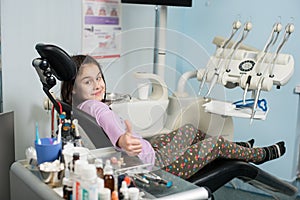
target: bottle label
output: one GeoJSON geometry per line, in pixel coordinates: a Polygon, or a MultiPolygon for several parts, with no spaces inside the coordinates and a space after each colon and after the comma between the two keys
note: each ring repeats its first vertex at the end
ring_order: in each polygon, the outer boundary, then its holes
{"type": "Polygon", "coordinates": [[[75,200],[79,200],[80,194],[80,182],[76,181],[75,184],[75,195],[74,193],[75,197],[75,200]]]}
{"type": "Polygon", "coordinates": [[[87,200],[91,199],[89,198],[89,194],[88,190],[84,189],[82,189],[82,200],[87,200]]]}

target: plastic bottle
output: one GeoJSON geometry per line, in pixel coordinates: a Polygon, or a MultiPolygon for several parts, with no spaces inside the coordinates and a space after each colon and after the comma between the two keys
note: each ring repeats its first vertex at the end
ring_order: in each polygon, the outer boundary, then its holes
{"type": "Polygon", "coordinates": [[[104,188],[100,190],[98,194],[99,194],[98,199],[103,200],[111,200],[111,193],[110,189],[106,188],[104,188]]]}
{"type": "Polygon", "coordinates": [[[97,177],[97,187],[98,191],[99,191],[104,188],[104,180],[101,178],[97,177]]]}
{"type": "Polygon", "coordinates": [[[98,158],[96,160],[95,158],[95,163],[97,174],[98,177],[103,179],[104,178],[103,163],[102,159],[98,158]]]}
{"type": "Polygon", "coordinates": [[[79,160],[75,161],[75,163],[73,177],[73,191],[72,195],[73,199],[71,200],[81,200],[81,189],[80,185],[81,179],[81,172],[84,167],[84,166],[88,165],[88,161],[86,160],[79,160]]]}
{"type": "Polygon", "coordinates": [[[128,187],[126,181],[122,181],[121,187],[120,190],[120,194],[123,194],[121,195],[123,200],[129,200],[128,187]]]}
{"type": "Polygon", "coordinates": [[[77,119],[73,119],[72,123],[72,127],[74,127],[74,133],[75,131],[74,136],[74,145],[78,147],[82,147],[83,146],[82,144],[82,140],[81,136],[79,132],[78,125],[78,121],[77,119]]]}
{"type": "Polygon", "coordinates": [[[114,190],[115,184],[114,180],[113,171],[112,167],[110,163],[110,160],[106,160],[106,163],[104,169],[104,187],[110,189],[112,193],[114,190]]]}
{"type": "Polygon", "coordinates": [[[80,184],[82,195],[82,200],[98,200],[98,191],[97,178],[96,169],[94,165],[90,164],[86,165],[85,165],[81,171],[81,179],[80,184]]]}
{"type": "Polygon", "coordinates": [[[73,181],[70,177],[70,173],[68,169],[66,169],[65,172],[65,176],[62,181],[63,189],[63,198],[67,200],[72,200],[73,186],[73,181]]]}

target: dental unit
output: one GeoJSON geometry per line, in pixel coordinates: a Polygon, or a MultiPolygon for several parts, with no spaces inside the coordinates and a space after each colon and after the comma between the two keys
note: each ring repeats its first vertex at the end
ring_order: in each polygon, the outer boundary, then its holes
{"type": "Polygon", "coordinates": [[[240,40],[234,44],[232,48],[221,47],[217,49],[215,55],[212,56],[205,69],[199,69],[197,75],[197,79],[201,81],[200,90],[206,82],[210,84],[208,91],[204,97],[208,99],[211,92],[216,83],[223,85],[226,88],[231,88],[240,87],[244,90],[242,97],[242,104],[246,105],[248,91],[252,91],[251,100],[252,100],[250,113],[249,110],[250,105],[244,106],[248,109],[235,109],[235,105],[224,101],[222,112],[212,107],[220,103],[213,100],[206,104],[206,111],[227,116],[250,118],[251,122],[255,119],[265,119],[267,114],[268,110],[258,110],[257,107],[261,91],[270,91],[273,85],[279,87],[285,85],[291,77],[294,71],[294,60],[292,55],[279,53],[280,52],[294,30],[294,25],[291,23],[287,24],[285,28],[285,32],[282,40],[274,53],[271,52],[273,47],[277,41],[282,28],[281,23],[274,23],[271,33],[262,51],[256,50],[249,50],[242,48],[240,48],[242,43],[245,39],[252,27],[252,23],[248,22],[244,24],[244,28],[242,36],[240,40]],[[216,68],[213,63],[218,63],[216,68]]]}

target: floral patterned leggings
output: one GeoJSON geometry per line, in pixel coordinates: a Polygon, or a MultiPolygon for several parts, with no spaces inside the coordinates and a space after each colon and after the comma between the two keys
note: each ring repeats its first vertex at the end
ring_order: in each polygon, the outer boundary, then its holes
{"type": "Polygon", "coordinates": [[[187,179],[207,164],[218,158],[222,158],[243,160],[249,162],[261,162],[265,157],[265,151],[261,148],[247,148],[226,140],[222,137],[212,137],[208,136],[189,124],[187,124],[178,129],[166,134],[159,135],[152,138],[150,142],[156,152],[156,157],[155,164],[165,170],[182,178],[187,179]]]}

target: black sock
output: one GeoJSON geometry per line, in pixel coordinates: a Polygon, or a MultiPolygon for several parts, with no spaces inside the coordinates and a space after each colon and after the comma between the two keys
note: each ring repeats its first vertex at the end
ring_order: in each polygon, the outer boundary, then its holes
{"type": "Polygon", "coordinates": [[[235,142],[237,145],[249,148],[252,148],[254,143],[254,139],[252,139],[246,142],[235,142]]]}
{"type": "Polygon", "coordinates": [[[260,164],[265,162],[268,161],[278,158],[285,154],[286,149],[285,146],[284,142],[282,141],[280,142],[279,142],[271,146],[266,147],[262,148],[265,150],[266,155],[264,159],[260,162],[259,162],[255,164],[260,164]]]}

